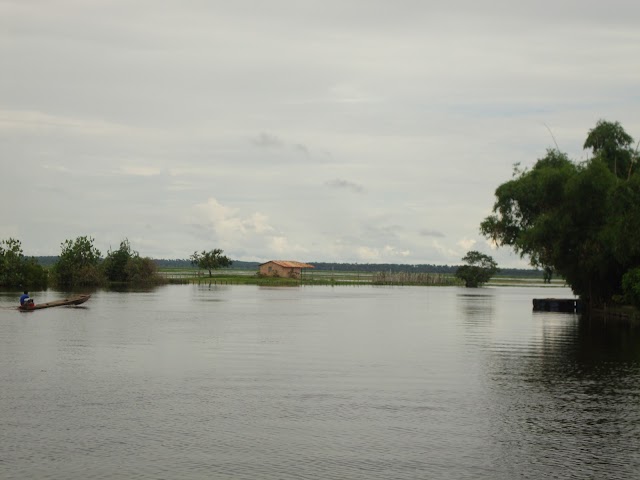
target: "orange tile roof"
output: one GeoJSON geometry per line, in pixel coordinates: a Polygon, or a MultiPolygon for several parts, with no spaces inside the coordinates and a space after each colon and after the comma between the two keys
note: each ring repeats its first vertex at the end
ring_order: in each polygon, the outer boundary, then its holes
{"type": "Polygon", "coordinates": [[[263,265],[270,263],[274,263],[280,266],[287,268],[314,268],[314,266],[309,264],[295,261],[281,260],[274,260],[260,264],[263,265]]]}

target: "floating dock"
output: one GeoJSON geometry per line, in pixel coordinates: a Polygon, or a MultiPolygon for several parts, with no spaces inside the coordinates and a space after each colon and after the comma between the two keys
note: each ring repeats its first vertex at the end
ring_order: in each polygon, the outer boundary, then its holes
{"type": "Polygon", "coordinates": [[[582,302],[578,299],[568,299],[548,298],[543,299],[533,299],[533,311],[550,311],[557,312],[578,313],[582,312],[582,302]]]}

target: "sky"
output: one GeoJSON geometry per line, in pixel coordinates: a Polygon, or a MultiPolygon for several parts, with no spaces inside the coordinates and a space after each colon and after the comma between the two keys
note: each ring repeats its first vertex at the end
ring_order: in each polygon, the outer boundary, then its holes
{"type": "Polygon", "coordinates": [[[640,3],[635,1],[549,0],[523,1],[327,0],[0,0],[0,239],[18,238],[26,255],[58,255],[63,241],[89,235],[103,255],[126,238],[143,257],[183,259],[198,251],[220,248],[230,259],[261,262],[273,259],[359,263],[458,264],[469,249],[492,255],[502,267],[527,267],[527,262],[507,248],[494,248],[479,234],[479,224],[492,210],[495,188],[511,178],[514,164],[529,167],[556,145],[577,162],[589,158],[581,145],[598,120],[618,121],[635,140],[640,139],[640,3]]]}

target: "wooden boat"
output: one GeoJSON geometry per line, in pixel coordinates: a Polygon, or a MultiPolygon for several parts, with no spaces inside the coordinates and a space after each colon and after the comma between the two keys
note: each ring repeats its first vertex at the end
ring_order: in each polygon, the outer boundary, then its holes
{"type": "Polygon", "coordinates": [[[40,309],[60,306],[79,305],[87,301],[91,297],[90,293],[85,295],[77,295],[73,296],[63,299],[55,301],[39,304],[23,305],[16,308],[21,311],[28,311],[40,309]]]}

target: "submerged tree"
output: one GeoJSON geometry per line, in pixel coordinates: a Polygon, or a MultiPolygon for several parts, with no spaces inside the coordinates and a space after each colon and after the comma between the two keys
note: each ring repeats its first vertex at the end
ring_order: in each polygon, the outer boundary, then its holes
{"type": "Polygon", "coordinates": [[[212,275],[212,271],[216,269],[223,268],[231,266],[232,262],[228,257],[222,255],[223,250],[219,249],[214,249],[214,250],[198,252],[196,251],[190,256],[191,263],[201,269],[208,270],[210,278],[212,275]]]}
{"type": "Polygon", "coordinates": [[[127,281],[134,284],[156,284],[165,283],[166,279],[158,274],[158,269],[156,263],[151,258],[138,256],[130,259],[125,266],[125,270],[127,281]]]}
{"type": "Polygon", "coordinates": [[[465,286],[471,288],[476,288],[489,281],[491,277],[498,272],[497,263],[489,256],[476,251],[470,251],[461,259],[468,264],[459,267],[454,275],[465,282],[465,286]]]}
{"type": "Polygon", "coordinates": [[[155,284],[163,282],[163,278],[158,275],[157,266],[149,257],[140,257],[139,253],[132,249],[128,239],[123,239],[118,250],[110,250],[101,265],[103,271],[107,280],[111,282],[142,284],[155,284]]]}
{"type": "Polygon", "coordinates": [[[34,258],[28,258],[24,255],[20,241],[14,238],[10,238],[5,240],[0,241],[0,286],[9,287],[34,288],[42,288],[47,286],[47,271],[41,266],[37,262],[34,258]]]}
{"type": "Polygon", "coordinates": [[[576,294],[593,305],[608,303],[614,296],[622,295],[622,276],[631,268],[640,266],[640,248],[635,240],[640,234],[640,174],[632,170],[637,156],[630,148],[632,140],[618,123],[600,121],[589,133],[585,147],[593,149],[594,157],[581,164],[571,162],[565,154],[555,150],[548,150],[546,156],[538,160],[531,170],[517,171],[513,179],[499,186],[495,191],[496,199],[492,214],[481,223],[480,231],[497,244],[510,246],[523,257],[527,256],[533,266],[552,270],[564,278],[576,294]]]}
{"type": "Polygon", "coordinates": [[[99,266],[101,258],[99,250],[93,245],[94,239],[86,236],[81,236],[73,240],[67,239],[61,245],[61,253],[52,270],[57,285],[64,287],[87,286],[96,286],[104,283],[104,278],[100,270],[99,266]]]}
{"type": "Polygon", "coordinates": [[[126,238],[120,243],[120,247],[116,250],[109,250],[105,258],[102,263],[102,269],[108,281],[113,282],[127,282],[126,264],[133,258],[138,257],[138,253],[132,250],[129,242],[126,238]]]}

